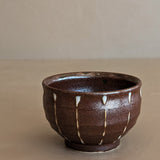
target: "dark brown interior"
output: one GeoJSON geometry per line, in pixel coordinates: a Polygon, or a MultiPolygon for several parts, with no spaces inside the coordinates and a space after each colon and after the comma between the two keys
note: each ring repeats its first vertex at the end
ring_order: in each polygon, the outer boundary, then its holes
{"type": "Polygon", "coordinates": [[[71,78],[72,77],[63,80],[60,80],[50,83],[49,86],[55,88],[65,90],[80,92],[99,92],[112,91],[124,89],[132,87],[136,85],[136,82],[124,79],[125,78],[120,77],[116,78],[118,77],[112,78],[114,77],[87,77],[71,78]]]}

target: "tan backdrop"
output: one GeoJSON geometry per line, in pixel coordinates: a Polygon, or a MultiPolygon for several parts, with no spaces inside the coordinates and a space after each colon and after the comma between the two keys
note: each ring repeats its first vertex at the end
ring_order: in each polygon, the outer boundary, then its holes
{"type": "Polygon", "coordinates": [[[101,58],[124,57],[160,57],[160,8],[159,10],[160,0],[82,0],[0,0],[0,58],[19,59],[33,59],[66,58],[101,58]]]}

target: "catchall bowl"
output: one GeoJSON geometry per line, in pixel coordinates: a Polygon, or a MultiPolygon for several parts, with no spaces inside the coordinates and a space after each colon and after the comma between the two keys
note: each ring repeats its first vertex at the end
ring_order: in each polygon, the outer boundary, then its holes
{"type": "Polygon", "coordinates": [[[65,143],[67,146],[77,150],[93,152],[104,151],[110,150],[118,146],[120,142],[120,140],[135,124],[140,112],[141,98],[141,83],[140,79],[130,75],[122,74],[118,73],[102,72],[95,72],[77,72],[58,74],[44,79],[42,83],[44,91],[43,100],[43,104],[46,117],[50,124],[53,129],[60,135],[65,139],[65,143]]]}

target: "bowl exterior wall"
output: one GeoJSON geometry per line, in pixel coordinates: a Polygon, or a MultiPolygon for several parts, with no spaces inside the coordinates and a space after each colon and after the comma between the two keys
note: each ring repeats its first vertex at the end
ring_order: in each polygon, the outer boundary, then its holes
{"type": "Polygon", "coordinates": [[[66,93],[49,88],[43,86],[44,89],[43,102],[46,118],[47,118],[52,128],[68,141],[73,142],[78,144],[97,145],[107,144],[114,143],[119,140],[133,127],[137,119],[140,112],[141,96],[140,87],[127,91],[119,92],[111,94],[104,93],[104,95],[100,94],[101,95],[95,94],[79,94],[78,92],[72,93],[66,93]]]}

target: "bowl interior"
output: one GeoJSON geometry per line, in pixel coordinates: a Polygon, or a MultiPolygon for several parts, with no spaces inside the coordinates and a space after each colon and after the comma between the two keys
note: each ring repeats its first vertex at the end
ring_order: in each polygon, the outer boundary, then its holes
{"type": "Polygon", "coordinates": [[[124,89],[126,89],[134,86],[137,85],[138,81],[132,77],[128,77],[121,75],[122,76],[114,75],[110,76],[110,74],[106,74],[108,75],[92,76],[66,76],[65,78],[61,78],[55,81],[51,81],[48,85],[53,88],[64,90],[79,92],[99,92],[114,91],[124,89]]]}

